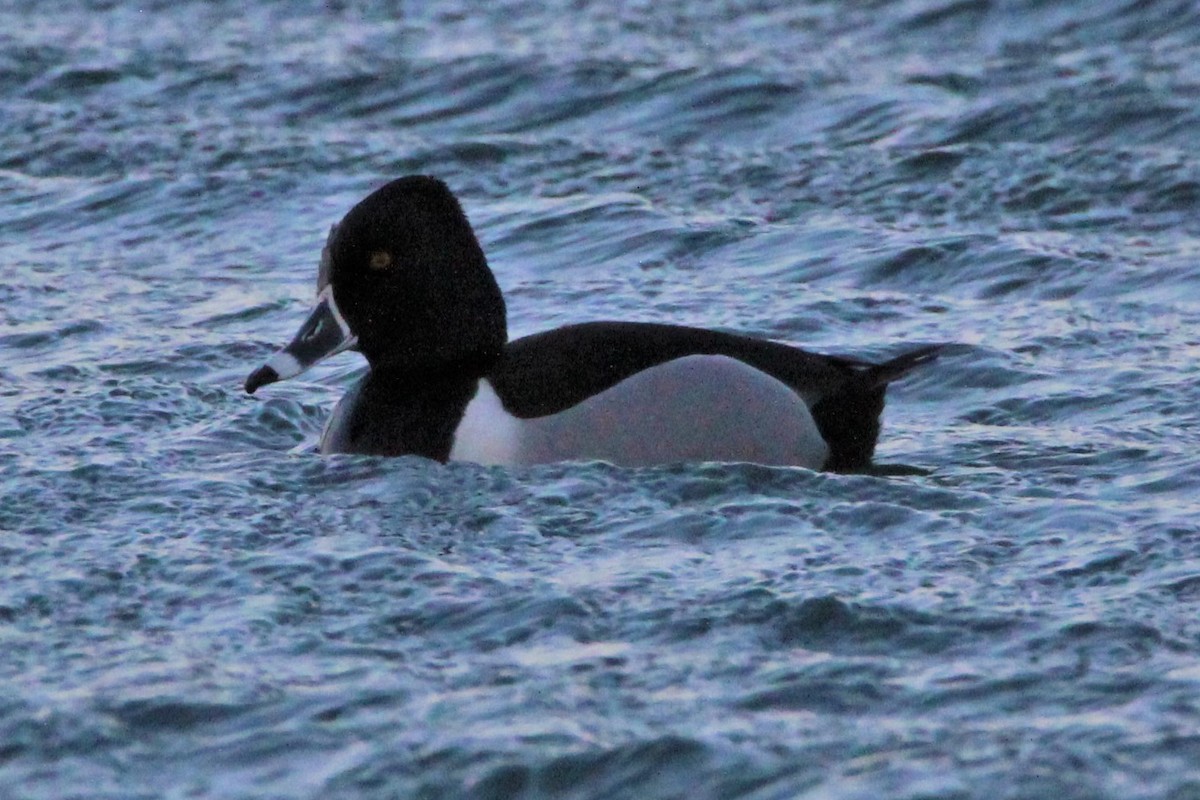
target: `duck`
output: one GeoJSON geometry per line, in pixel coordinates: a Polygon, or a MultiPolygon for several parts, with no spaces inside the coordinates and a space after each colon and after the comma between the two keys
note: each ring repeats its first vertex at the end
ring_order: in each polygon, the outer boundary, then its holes
{"type": "Polygon", "coordinates": [[[631,467],[683,462],[744,462],[838,472],[871,472],[887,385],[936,359],[941,345],[921,345],[881,363],[812,352],[781,342],[729,332],[656,322],[590,320],[509,340],[504,297],[462,206],[445,182],[433,176],[411,175],[392,180],[363,198],[330,230],[318,267],[316,302],[292,340],[248,376],[244,388],[249,395],[270,384],[294,377],[326,358],[353,348],[364,356],[370,369],[335,405],[319,441],[320,454],[415,455],[435,460],[511,466],[594,459],[631,467]]]}

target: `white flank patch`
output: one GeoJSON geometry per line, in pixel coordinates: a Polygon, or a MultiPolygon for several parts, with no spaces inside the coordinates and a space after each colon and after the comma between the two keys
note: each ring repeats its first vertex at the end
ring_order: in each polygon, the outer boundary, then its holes
{"type": "Polygon", "coordinates": [[[488,380],[480,380],[477,392],[465,409],[463,418],[456,429],[450,459],[456,461],[467,461],[487,465],[514,465],[519,463],[521,421],[506,411],[488,380]]]}

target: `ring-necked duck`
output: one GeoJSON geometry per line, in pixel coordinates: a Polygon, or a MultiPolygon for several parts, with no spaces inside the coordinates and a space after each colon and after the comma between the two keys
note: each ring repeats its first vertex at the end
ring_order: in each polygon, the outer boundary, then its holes
{"type": "Polygon", "coordinates": [[[319,265],[317,304],[292,341],[246,379],[246,392],[298,374],[322,359],[354,346],[366,357],[371,370],[337,405],[319,442],[321,453],[416,454],[443,461],[450,459],[512,465],[574,459],[601,459],[625,466],[691,460],[744,461],[842,471],[869,470],[879,429],[886,385],[936,357],[939,346],[923,346],[880,364],[812,353],[780,343],[715,331],[654,323],[596,322],[570,325],[508,342],[504,299],[460,204],[442,181],[424,175],[395,179],[361,201],[331,231],[319,265]]]}

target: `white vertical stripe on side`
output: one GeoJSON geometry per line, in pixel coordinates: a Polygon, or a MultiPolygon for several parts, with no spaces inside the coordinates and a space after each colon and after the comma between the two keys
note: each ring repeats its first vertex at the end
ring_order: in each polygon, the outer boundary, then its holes
{"type": "Polygon", "coordinates": [[[522,421],[507,412],[489,382],[485,379],[479,381],[477,392],[465,409],[463,418],[456,429],[450,459],[457,461],[468,461],[486,465],[515,465],[520,463],[520,437],[522,421]]]}

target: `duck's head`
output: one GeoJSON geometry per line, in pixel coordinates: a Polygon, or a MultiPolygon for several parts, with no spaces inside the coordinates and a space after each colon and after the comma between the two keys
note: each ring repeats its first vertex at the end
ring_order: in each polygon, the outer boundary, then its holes
{"type": "Polygon", "coordinates": [[[363,199],[330,231],[318,272],[316,305],[291,342],[249,376],[244,387],[250,394],[264,385],[295,376],[328,356],[356,346],[374,369],[415,374],[461,370],[483,371],[499,356],[507,338],[505,303],[474,233],[458,201],[442,181],[428,176],[409,176],[392,181],[363,199]]]}

